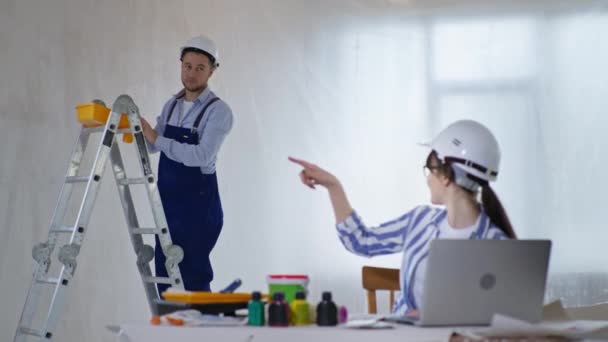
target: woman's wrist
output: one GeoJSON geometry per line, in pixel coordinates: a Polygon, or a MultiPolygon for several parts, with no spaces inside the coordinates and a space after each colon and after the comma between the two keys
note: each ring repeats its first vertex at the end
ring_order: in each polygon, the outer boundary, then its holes
{"type": "Polygon", "coordinates": [[[341,183],[340,183],[338,179],[336,179],[328,183],[326,187],[327,187],[328,191],[332,192],[333,191],[341,191],[342,189],[341,183]]]}

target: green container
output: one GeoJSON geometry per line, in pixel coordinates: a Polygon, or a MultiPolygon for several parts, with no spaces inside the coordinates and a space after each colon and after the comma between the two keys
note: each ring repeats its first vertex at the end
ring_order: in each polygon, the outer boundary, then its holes
{"type": "Polygon", "coordinates": [[[309,280],[308,275],[267,275],[267,281],[269,288],[269,295],[271,299],[275,292],[282,291],[285,295],[285,299],[290,305],[294,299],[298,291],[303,291],[307,294],[307,287],[309,280]]]}
{"type": "Polygon", "coordinates": [[[252,326],[265,326],[265,311],[264,304],[261,300],[261,296],[260,292],[252,292],[252,299],[248,303],[248,324],[252,326]]]}

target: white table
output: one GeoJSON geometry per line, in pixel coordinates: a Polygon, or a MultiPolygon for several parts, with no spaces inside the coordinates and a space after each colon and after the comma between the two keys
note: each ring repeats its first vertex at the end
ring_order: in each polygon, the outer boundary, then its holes
{"type": "Polygon", "coordinates": [[[279,328],[273,327],[251,327],[247,326],[227,327],[191,327],[153,326],[148,323],[120,325],[120,331],[115,334],[118,342],[190,342],[221,341],[256,342],[260,341],[281,342],[307,342],[336,341],[368,342],[417,341],[448,341],[455,328],[425,328],[403,325],[398,325],[392,329],[376,329],[372,330],[356,329],[350,329],[343,327],[320,327],[316,326],[279,328]]]}

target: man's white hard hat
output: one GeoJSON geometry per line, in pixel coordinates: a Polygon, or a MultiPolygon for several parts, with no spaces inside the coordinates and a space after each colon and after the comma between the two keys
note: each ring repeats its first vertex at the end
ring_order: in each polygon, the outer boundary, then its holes
{"type": "Polygon", "coordinates": [[[199,35],[194,37],[190,39],[181,47],[180,54],[180,58],[183,58],[184,50],[190,48],[197,50],[199,50],[208,55],[208,57],[212,57],[212,63],[215,67],[219,66],[218,59],[219,61],[219,52],[217,47],[215,43],[209,38],[203,35],[199,35]]]}

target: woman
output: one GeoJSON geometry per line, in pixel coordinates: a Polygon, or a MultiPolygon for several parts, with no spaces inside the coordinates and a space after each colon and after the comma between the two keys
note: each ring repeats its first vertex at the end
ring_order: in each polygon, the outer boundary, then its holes
{"type": "Polygon", "coordinates": [[[435,207],[427,205],[418,206],[400,217],[376,227],[368,227],[349,203],[342,185],[334,175],[311,163],[290,157],[291,161],[303,167],[300,176],[302,183],[314,189],[317,184],[328,190],[336,219],[336,225],[340,240],[348,250],[358,255],[371,256],[402,252],[403,258],[400,275],[402,289],[393,309],[393,314],[417,315],[424,284],[426,258],[431,240],[437,238],[460,239],[498,239],[515,238],[515,234],[501,203],[488,183],[497,179],[500,158],[499,146],[493,134],[484,126],[472,120],[461,120],[449,125],[428,145],[431,150],[423,167],[431,197],[431,203],[443,207],[435,207]],[[481,204],[477,199],[481,188],[481,204]]]}

